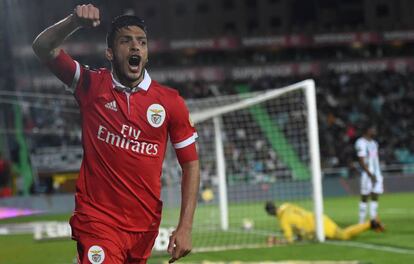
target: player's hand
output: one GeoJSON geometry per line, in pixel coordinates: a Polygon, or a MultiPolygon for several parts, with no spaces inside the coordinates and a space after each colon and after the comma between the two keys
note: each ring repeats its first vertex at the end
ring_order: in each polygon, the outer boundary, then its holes
{"type": "Polygon", "coordinates": [[[281,245],[288,244],[288,241],[287,240],[283,238],[279,238],[273,235],[271,235],[267,237],[267,245],[270,246],[277,245],[281,245]]]}
{"type": "Polygon", "coordinates": [[[74,10],[73,14],[75,22],[78,26],[83,27],[97,27],[100,23],[100,13],[98,8],[91,4],[87,4],[89,5],[77,5],[74,10]]]}
{"type": "Polygon", "coordinates": [[[276,236],[275,243],[273,244],[277,245],[281,245],[292,244],[293,242],[294,241],[289,242],[289,241],[283,238],[277,238],[276,236]]]}
{"type": "Polygon", "coordinates": [[[171,256],[169,263],[173,263],[174,262],[182,257],[184,257],[190,253],[192,248],[191,230],[178,228],[177,230],[173,231],[170,237],[168,248],[168,252],[171,256]]]}

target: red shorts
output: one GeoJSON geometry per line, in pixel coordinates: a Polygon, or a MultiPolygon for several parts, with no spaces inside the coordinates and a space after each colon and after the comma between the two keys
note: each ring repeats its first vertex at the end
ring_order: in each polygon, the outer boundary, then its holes
{"type": "Polygon", "coordinates": [[[72,239],[77,241],[78,263],[83,264],[89,263],[96,264],[104,263],[105,264],[145,264],[150,255],[156,238],[158,234],[158,231],[138,232],[130,232],[122,230],[116,227],[99,222],[86,216],[78,215],[74,215],[70,220],[70,224],[72,228],[72,239]]]}

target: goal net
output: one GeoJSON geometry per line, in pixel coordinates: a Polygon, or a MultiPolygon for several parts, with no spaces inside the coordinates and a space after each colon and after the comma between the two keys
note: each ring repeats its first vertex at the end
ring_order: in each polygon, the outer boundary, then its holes
{"type": "MultiPolygon", "coordinates": [[[[196,213],[193,230],[193,242],[195,251],[262,246],[266,244],[267,237],[271,235],[282,236],[276,219],[266,214],[264,207],[265,201],[274,201],[278,206],[284,202],[293,202],[314,212],[316,217],[317,229],[315,238],[322,242],[324,237],[321,223],[322,209],[321,175],[320,168],[316,110],[315,87],[313,80],[307,80],[287,87],[256,93],[250,93],[247,86],[241,85],[237,87],[238,95],[218,97],[187,101],[194,122],[198,132],[198,147],[201,169],[201,185],[199,203],[196,213]]],[[[163,172],[163,198],[165,206],[162,225],[163,229],[175,226],[179,217],[180,195],[180,171],[173,153],[168,153],[163,172]]]]}

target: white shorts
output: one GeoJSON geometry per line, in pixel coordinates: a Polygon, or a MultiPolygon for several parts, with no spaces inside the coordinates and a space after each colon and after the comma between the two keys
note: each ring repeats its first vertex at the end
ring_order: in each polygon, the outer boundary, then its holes
{"type": "Polygon", "coordinates": [[[361,177],[361,184],[360,182],[361,191],[360,189],[361,195],[368,195],[372,193],[381,194],[383,193],[383,178],[382,176],[378,176],[376,177],[377,181],[376,181],[375,185],[373,185],[372,180],[365,174],[364,173],[361,177]]]}

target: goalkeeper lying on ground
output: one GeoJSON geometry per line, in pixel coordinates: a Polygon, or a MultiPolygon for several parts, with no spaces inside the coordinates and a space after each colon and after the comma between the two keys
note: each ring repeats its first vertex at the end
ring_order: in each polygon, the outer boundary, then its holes
{"type": "MultiPolygon", "coordinates": [[[[296,205],[288,203],[284,203],[278,207],[272,202],[266,202],[265,209],[268,214],[273,216],[277,216],[286,241],[280,241],[291,243],[296,239],[299,240],[312,240],[315,236],[315,225],[314,214],[296,205]]],[[[368,221],[364,223],[352,225],[344,229],[341,228],[331,219],[328,216],[324,215],[324,231],[327,239],[342,240],[348,240],[367,230],[372,229],[379,232],[384,231],[383,225],[377,220],[368,221]]],[[[275,243],[275,241],[268,241],[270,242],[275,243]]]]}

